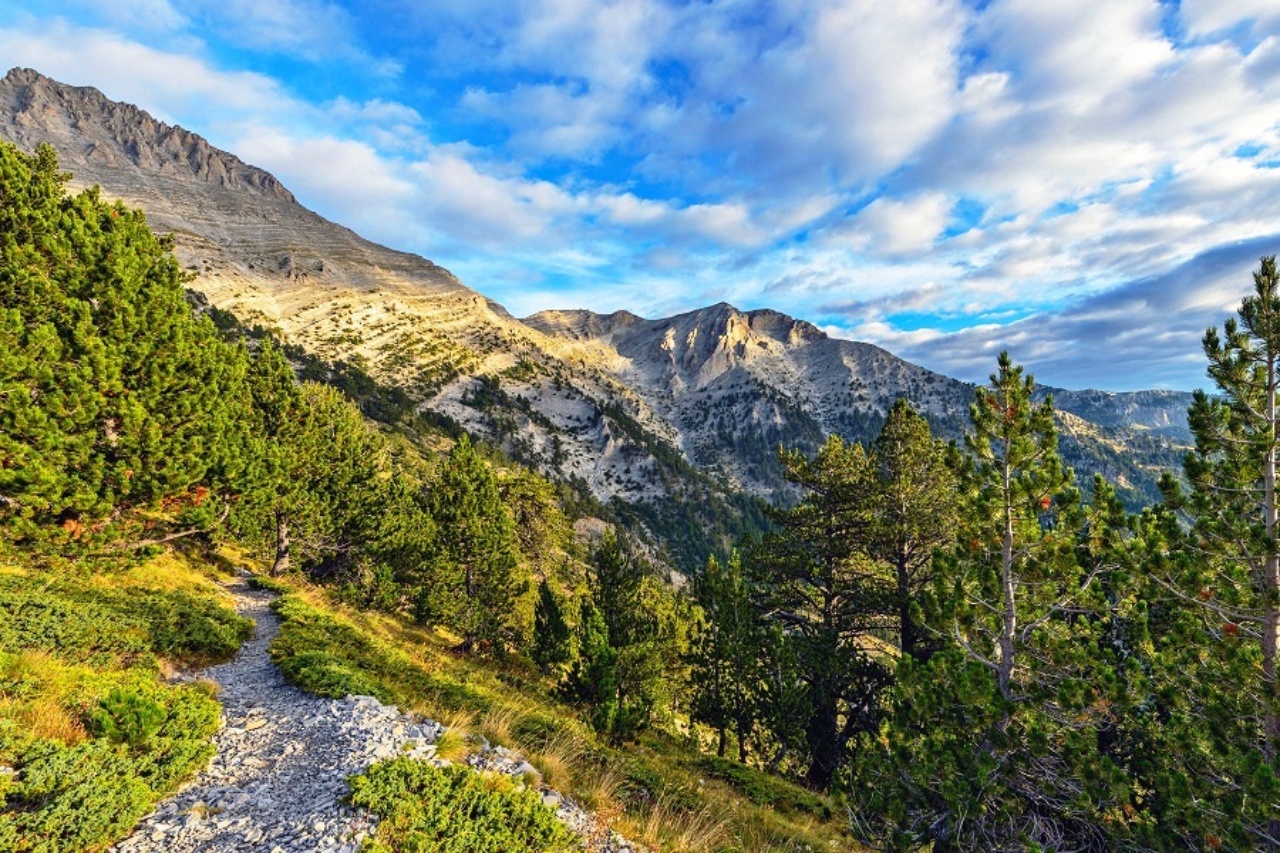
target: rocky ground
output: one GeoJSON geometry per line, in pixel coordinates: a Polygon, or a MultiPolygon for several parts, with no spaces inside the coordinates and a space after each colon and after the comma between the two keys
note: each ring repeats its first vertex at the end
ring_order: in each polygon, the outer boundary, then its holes
{"type": "MultiPolygon", "coordinates": [[[[347,777],[365,770],[372,762],[402,754],[436,761],[434,744],[443,729],[437,722],[412,718],[369,697],[349,696],[341,700],[320,699],[287,684],[268,656],[268,648],[279,627],[278,617],[268,608],[273,595],[238,584],[232,588],[239,612],[255,621],[258,629],[233,660],[198,673],[219,684],[224,723],[215,737],[216,756],[199,776],[143,820],[131,836],[112,848],[117,853],[185,853],[189,851],[269,851],[273,853],[308,853],[312,851],[356,851],[376,829],[376,816],[343,804],[347,777]]],[[[584,835],[584,849],[607,853],[639,850],[604,828],[567,797],[546,789],[543,798],[571,828],[584,835]]],[[[467,762],[477,768],[521,776],[531,769],[517,753],[485,744],[467,762]]]]}

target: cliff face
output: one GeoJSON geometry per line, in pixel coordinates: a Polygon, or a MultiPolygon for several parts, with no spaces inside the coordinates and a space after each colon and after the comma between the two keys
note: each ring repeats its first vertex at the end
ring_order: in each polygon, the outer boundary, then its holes
{"type": "Polygon", "coordinates": [[[47,140],[59,151],[62,165],[84,183],[99,182],[99,174],[112,175],[131,166],[144,173],[172,178],[179,182],[193,180],[221,187],[232,188],[264,198],[295,204],[295,198],[269,173],[246,164],[233,155],[210,146],[203,138],[182,128],[162,123],[133,105],[111,101],[95,88],[64,86],[32,70],[14,68],[0,82],[0,110],[8,119],[7,137],[28,150],[47,140]]]}
{"type": "MultiPolygon", "coordinates": [[[[930,418],[937,434],[957,438],[965,431],[972,386],[905,362],[870,344],[833,339],[809,323],[769,310],[744,312],[724,303],[665,319],[647,320],[625,311],[603,316],[585,311],[542,312],[521,322],[429,260],[376,245],[306,209],[274,177],[188,131],[156,120],[138,107],[112,101],[93,88],[71,88],[23,68],[0,79],[0,136],[28,150],[48,141],[78,185],[99,184],[104,194],[143,208],[156,230],[173,233],[178,256],[195,277],[191,286],[244,321],[274,327],[287,339],[330,359],[360,359],[378,378],[408,388],[425,406],[444,413],[556,477],[578,479],[602,499],[661,507],[682,499],[700,505],[738,489],[770,496],[782,486],[775,452],[780,445],[812,449],[831,431],[859,441],[873,437],[892,402],[903,395],[930,418]]],[[[1176,464],[1177,444],[1184,443],[1187,394],[1056,392],[1057,406],[1077,416],[1064,424],[1064,451],[1083,477],[1099,471],[1132,487],[1131,495],[1152,494],[1158,465],[1176,464]]]]}

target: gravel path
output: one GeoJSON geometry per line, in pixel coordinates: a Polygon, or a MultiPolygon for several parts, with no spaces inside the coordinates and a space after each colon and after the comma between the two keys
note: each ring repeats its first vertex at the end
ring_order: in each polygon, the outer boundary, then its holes
{"type": "MultiPolygon", "coordinates": [[[[315,850],[355,853],[376,828],[377,816],[341,804],[347,789],[346,779],[378,760],[399,755],[432,759],[442,726],[429,720],[416,720],[368,696],[349,696],[339,701],[315,697],[289,685],[269,658],[268,649],[281,623],[268,606],[275,595],[238,583],[230,588],[238,611],[257,623],[254,635],[230,662],[203,670],[199,675],[217,682],[223,707],[222,725],[214,738],[216,753],[208,767],[174,797],[165,801],[139,824],[132,835],[112,848],[113,853],[175,853],[241,851],[272,853],[310,853],[315,850]]],[[[543,801],[555,809],[559,818],[584,837],[583,849],[596,853],[627,853],[644,850],[608,830],[572,800],[546,788],[543,801]]],[[[467,760],[472,767],[519,776],[532,769],[518,753],[485,744],[467,760]]]]}
{"type": "Polygon", "coordinates": [[[214,739],[217,752],[208,767],[188,786],[141,822],[133,834],[113,849],[122,853],[201,851],[355,851],[375,826],[377,818],[363,810],[356,811],[338,802],[347,790],[346,777],[363,770],[376,760],[402,754],[430,755],[441,727],[431,722],[416,723],[368,696],[333,700],[312,696],[286,683],[266,651],[279,629],[279,618],[268,607],[275,595],[238,584],[231,588],[239,612],[257,622],[255,634],[230,662],[204,670],[201,675],[219,683],[224,722],[214,739]]]}

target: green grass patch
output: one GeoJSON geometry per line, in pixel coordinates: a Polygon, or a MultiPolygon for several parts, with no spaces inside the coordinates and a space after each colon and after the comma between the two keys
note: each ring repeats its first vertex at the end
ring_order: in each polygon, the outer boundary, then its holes
{"type": "Polygon", "coordinates": [[[753,803],[793,814],[803,813],[826,819],[832,816],[832,805],[822,796],[778,777],[733,760],[706,755],[694,761],[694,766],[707,775],[726,782],[753,803]]]}
{"type": "Polygon", "coordinates": [[[0,573],[0,764],[8,769],[0,775],[0,850],[39,853],[103,850],[128,832],[156,803],[209,760],[220,711],[212,684],[169,685],[159,679],[160,663],[196,666],[231,657],[253,626],[219,601],[212,582],[195,565],[167,554],[129,570],[97,574],[76,563],[54,573],[13,569],[0,573]]]}
{"type": "Polygon", "coordinates": [[[427,762],[399,758],[375,764],[364,774],[350,778],[352,804],[370,809],[382,818],[375,839],[365,847],[372,853],[555,853],[575,849],[578,838],[559,822],[537,793],[504,776],[479,773],[458,765],[437,767],[427,762]]]}
{"type": "Polygon", "coordinates": [[[281,630],[271,647],[271,655],[288,681],[317,695],[338,699],[348,694],[376,696],[382,702],[406,708],[427,705],[438,710],[487,710],[492,700],[480,692],[420,665],[401,649],[352,624],[335,612],[312,605],[296,593],[280,596],[272,605],[282,620],[281,630]]]}

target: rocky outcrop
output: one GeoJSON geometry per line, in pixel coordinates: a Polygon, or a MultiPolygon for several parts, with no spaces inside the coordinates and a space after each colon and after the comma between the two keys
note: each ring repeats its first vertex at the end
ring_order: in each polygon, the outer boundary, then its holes
{"type": "Polygon", "coordinates": [[[92,87],[70,87],[55,82],[30,69],[14,68],[0,82],[0,113],[10,119],[9,139],[28,149],[46,141],[58,148],[62,165],[90,183],[98,171],[109,172],[128,166],[181,181],[192,179],[217,186],[236,189],[267,199],[295,203],[294,197],[269,172],[247,165],[233,155],[215,148],[201,137],[182,128],[161,122],[133,105],[114,102],[92,87]]]}

